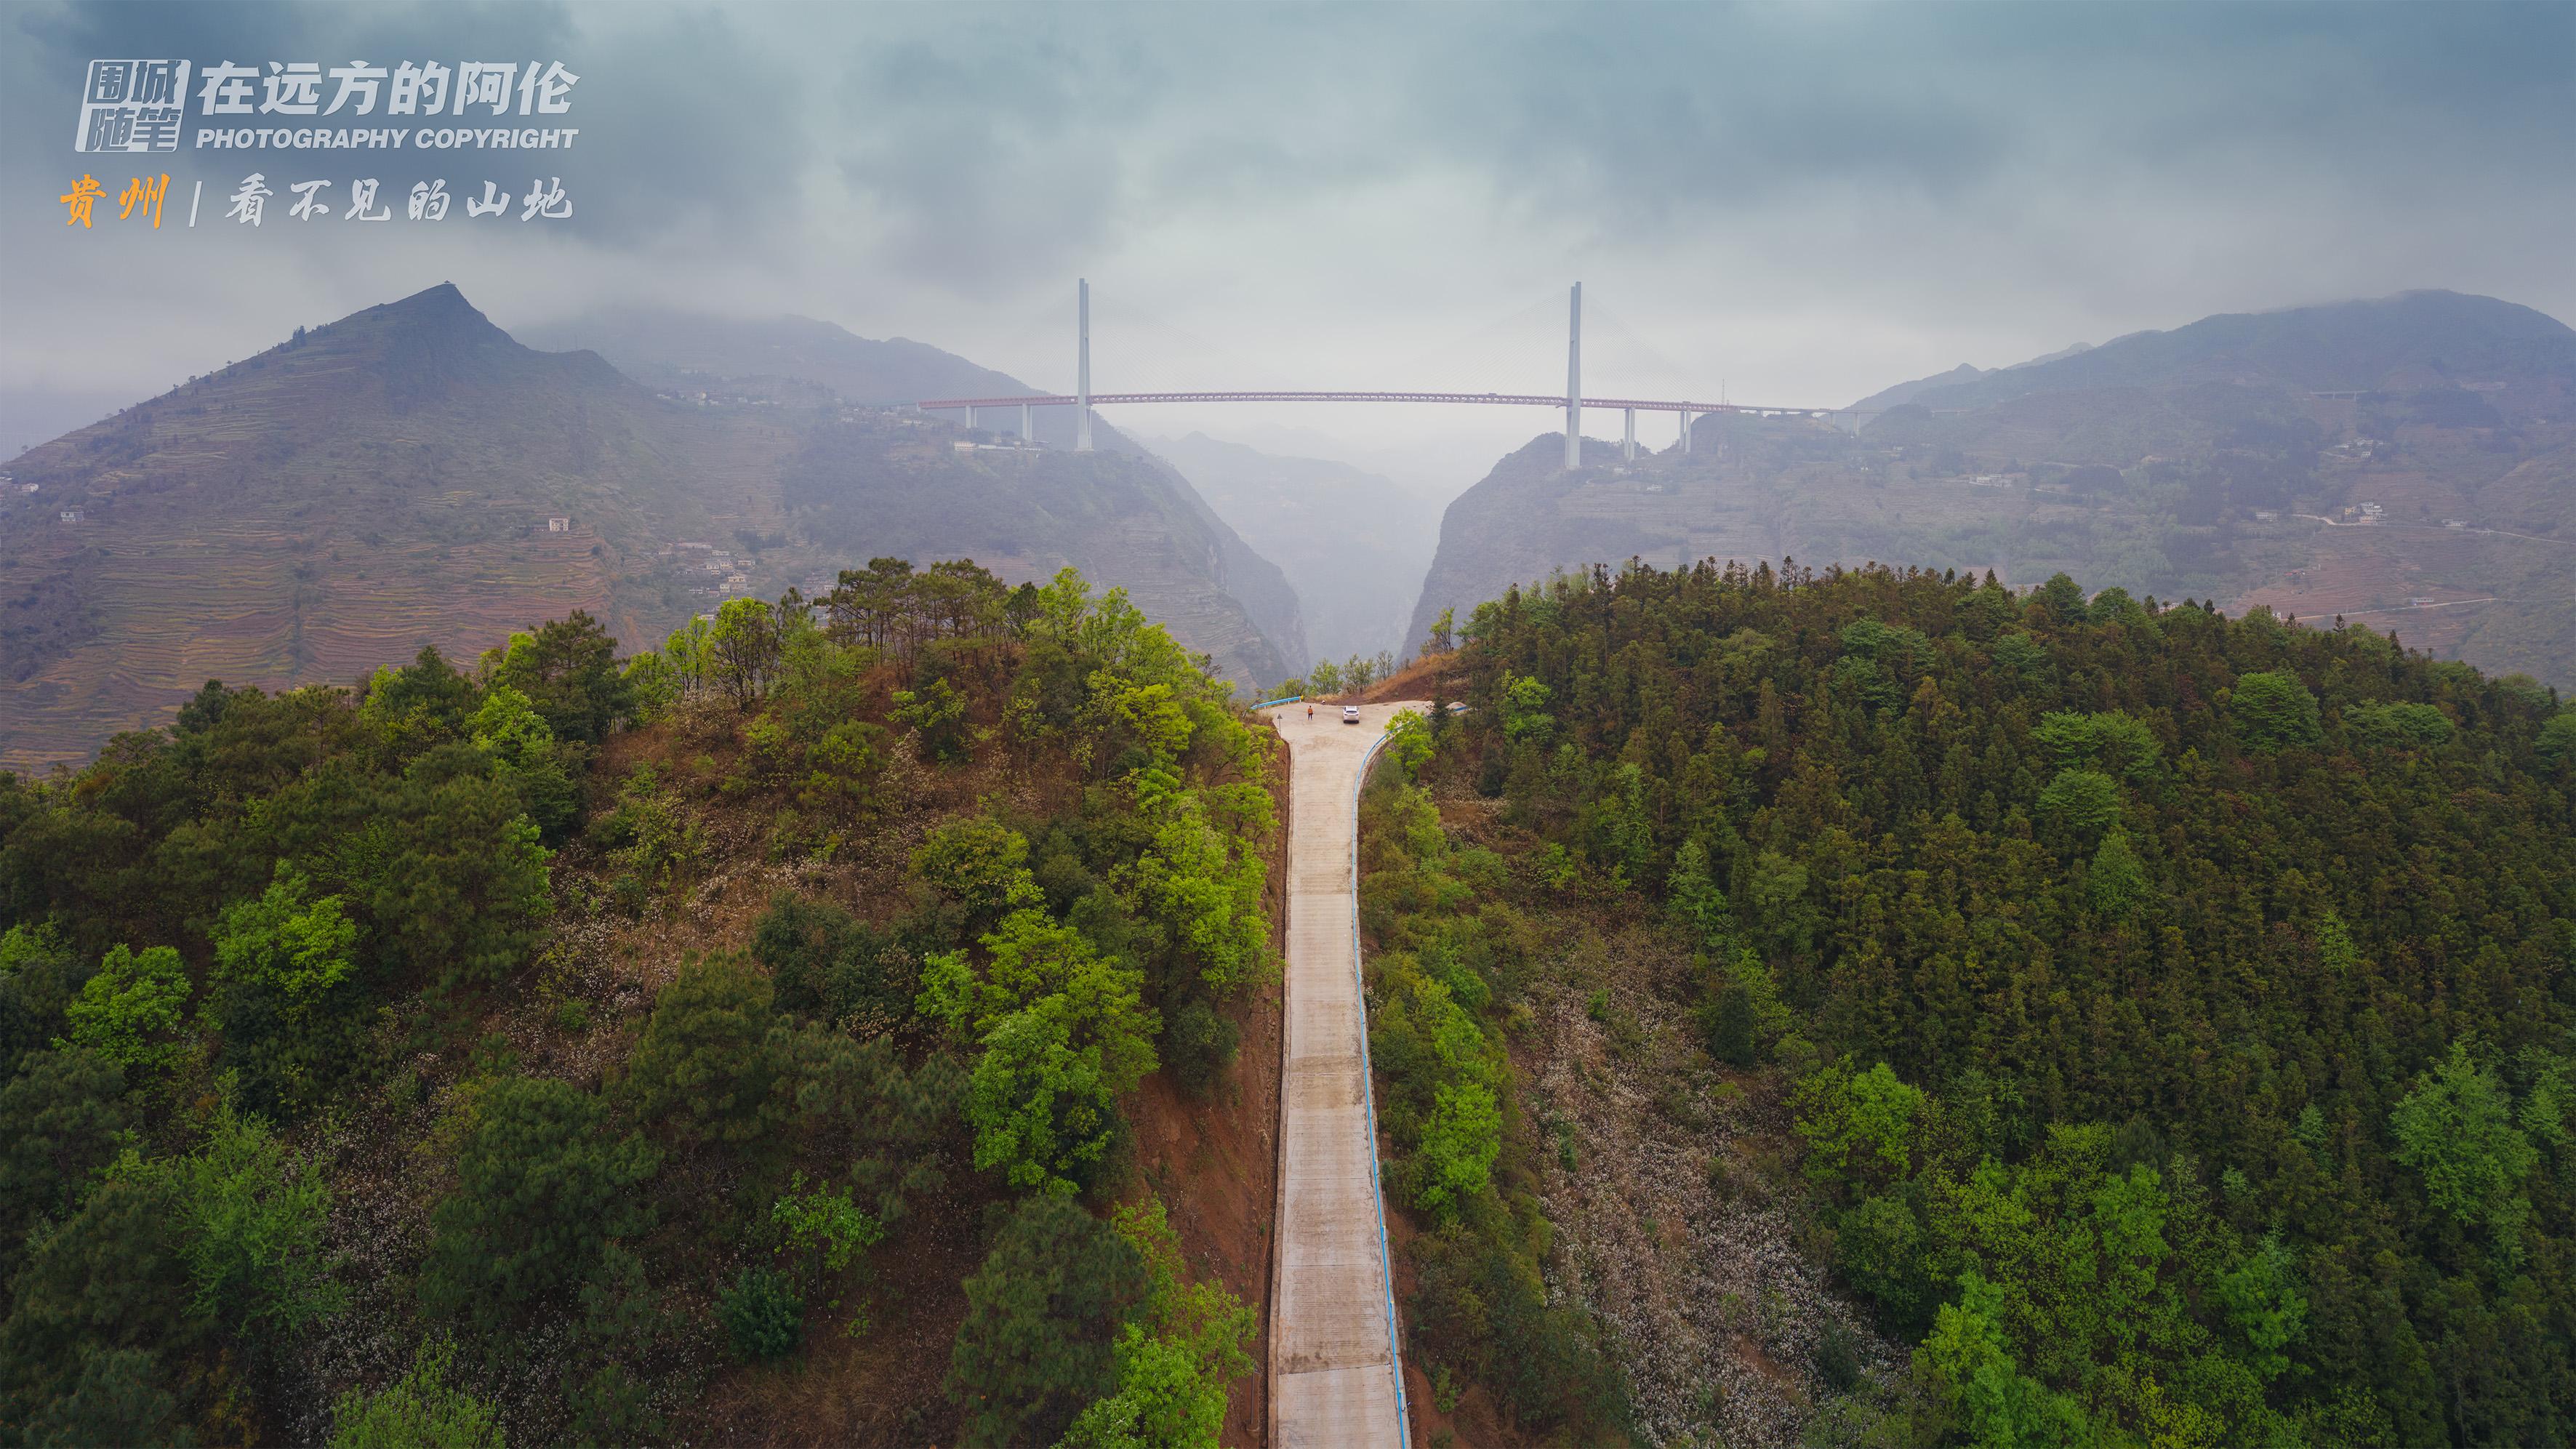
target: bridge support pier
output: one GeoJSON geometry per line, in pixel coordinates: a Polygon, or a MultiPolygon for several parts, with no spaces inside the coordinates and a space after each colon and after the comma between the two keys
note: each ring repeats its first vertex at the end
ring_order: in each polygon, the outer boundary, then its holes
{"type": "Polygon", "coordinates": [[[1020,436],[1024,442],[1034,442],[1033,419],[1033,409],[1030,404],[1024,403],[1020,407],[1020,436]]]}
{"type": "Polygon", "coordinates": [[[963,409],[963,429],[970,434],[975,429],[975,408],[970,404],[963,409]]]}
{"type": "Polygon", "coordinates": [[[1636,455],[1636,412],[1634,408],[1625,409],[1623,449],[1623,459],[1628,462],[1633,462],[1636,455]]]}
{"type": "Polygon", "coordinates": [[[1679,412],[1680,424],[1679,450],[1686,455],[1691,451],[1691,413],[1685,409],[1679,412]]]}

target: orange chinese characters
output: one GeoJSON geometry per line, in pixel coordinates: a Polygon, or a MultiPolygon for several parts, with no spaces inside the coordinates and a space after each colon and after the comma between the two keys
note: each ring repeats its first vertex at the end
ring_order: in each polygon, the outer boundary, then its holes
{"type": "Polygon", "coordinates": [[[126,219],[132,216],[138,204],[148,207],[153,229],[159,229],[163,202],[168,186],[169,176],[165,173],[155,179],[134,178],[119,197],[120,207],[119,219],[126,219]]]}
{"type": "Polygon", "coordinates": [[[87,229],[92,224],[92,209],[96,200],[105,194],[103,188],[92,176],[84,174],[69,193],[57,198],[69,208],[65,225],[77,224],[87,229]]]}

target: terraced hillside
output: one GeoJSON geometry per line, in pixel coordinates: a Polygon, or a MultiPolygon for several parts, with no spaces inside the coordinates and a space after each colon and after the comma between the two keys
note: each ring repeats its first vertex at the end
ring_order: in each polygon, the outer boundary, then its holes
{"type": "Polygon", "coordinates": [[[727,592],[772,595],[884,552],[987,556],[1037,575],[1068,563],[1134,597],[1246,686],[1303,662],[1293,599],[1259,576],[1264,566],[1165,471],[1139,459],[1058,460],[992,450],[959,452],[947,425],[848,405],[654,393],[590,354],[525,349],[446,285],[353,315],[19,456],[0,504],[0,766],[28,769],[83,759],[114,733],[160,722],[210,677],[271,687],[350,678],[428,643],[467,658],[533,621],[587,608],[627,642],[653,641],[727,592]],[[883,526],[899,502],[973,496],[990,504],[937,537],[883,526]],[[1048,506],[1027,509],[1026,483],[1055,477],[1048,506]],[[1229,579],[1263,606],[1267,632],[1229,590],[1229,579]]]}
{"type": "Polygon", "coordinates": [[[1553,570],[1638,557],[1663,566],[1703,557],[1987,570],[2024,585],[2063,570],[2090,587],[2361,620],[2445,656],[2576,687],[2576,440],[2576,333],[2538,312],[2485,298],[2419,292],[2376,302],[2207,320],[2009,369],[1927,379],[1855,433],[1817,421],[1707,417],[1695,424],[1693,453],[1664,452],[1625,467],[1607,445],[1587,444],[1585,469],[1564,473],[1555,436],[1512,455],[1452,506],[1408,636],[1417,647],[1443,607],[1459,611],[1553,570]]]}

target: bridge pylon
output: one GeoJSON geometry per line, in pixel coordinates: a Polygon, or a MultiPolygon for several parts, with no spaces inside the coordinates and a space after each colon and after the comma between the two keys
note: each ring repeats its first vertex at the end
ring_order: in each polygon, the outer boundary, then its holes
{"type": "Polygon", "coordinates": [[[1089,293],[1087,279],[1078,279],[1078,383],[1075,449],[1086,453],[1093,449],[1088,318],[1088,301],[1089,293]]]}
{"type": "Polygon", "coordinates": [[[1581,326],[1581,285],[1579,281],[1571,285],[1569,318],[1569,367],[1567,388],[1564,467],[1570,472],[1581,468],[1580,330],[1581,326]]]}

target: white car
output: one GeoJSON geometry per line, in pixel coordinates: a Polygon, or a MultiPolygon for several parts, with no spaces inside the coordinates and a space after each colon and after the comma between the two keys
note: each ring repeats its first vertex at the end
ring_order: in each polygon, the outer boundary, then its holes
{"type": "Polygon", "coordinates": [[[1349,725],[1356,725],[1361,723],[1361,708],[1357,705],[1344,705],[1342,716],[1342,722],[1349,725]]]}

